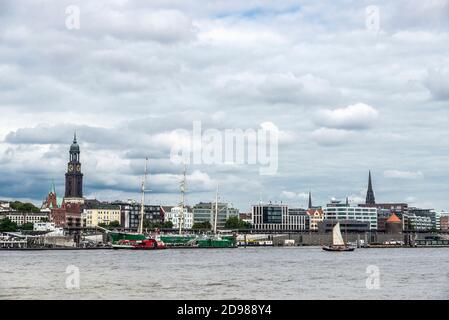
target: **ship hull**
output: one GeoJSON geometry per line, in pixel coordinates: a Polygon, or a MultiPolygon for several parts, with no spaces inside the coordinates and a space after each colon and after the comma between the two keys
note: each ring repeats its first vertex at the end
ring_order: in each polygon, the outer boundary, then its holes
{"type": "Polygon", "coordinates": [[[343,246],[326,246],[321,248],[324,249],[322,250],[333,252],[347,252],[354,251],[354,248],[343,246]]]}
{"type": "Polygon", "coordinates": [[[203,237],[195,235],[162,235],[161,239],[168,248],[236,248],[237,244],[236,237],[232,236],[223,236],[219,237],[211,236],[207,236],[203,237]]]}

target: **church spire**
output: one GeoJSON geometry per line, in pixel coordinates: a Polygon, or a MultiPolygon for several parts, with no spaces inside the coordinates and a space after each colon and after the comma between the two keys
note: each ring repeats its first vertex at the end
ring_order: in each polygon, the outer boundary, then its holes
{"type": "Polygon", "coordinates": [[[370,205],[374,205],[375,203],[375,199],[374,192],[372,186],[371,171],[369,171],[368,188],[366,196],[366,204],[370,205]]]}
{"type": "Polygon", "coordinates": [[[308,209],[311,209],[312,207],[312,197],[311,192],[309,189],[308,202],[308,209]]]}
{"type": "Polygon", "coordinates": [[[76,144],[77,143],[76,130],[76,128],[74,132],[74,136],[73,143],[76,144]]]}

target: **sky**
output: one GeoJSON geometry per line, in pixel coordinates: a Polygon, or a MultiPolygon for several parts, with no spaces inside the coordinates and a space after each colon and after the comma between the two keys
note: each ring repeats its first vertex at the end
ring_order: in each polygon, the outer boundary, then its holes
{"type": "Polygon", "coordinates": [[[413,206],[449,210],[448,184],[449,175],[449,0],[409,1],[261,1],[218,0],[214,1],[170,0],[135,1],[119,0],[91,1],[1,0],[0,8],[0,199],[19,199],[41,203],[54,179],[58,195],[63,195],[69,148],[76,130],[81,153],[85,197],[107,201],[114,200],[138,199],[145,157],[149,157],[148,202],[175,206],[180,200],[179,185],[184,167],[170,157],[173,148],[188,144],[194,123],[201,123],[202,130],[258,130],[269,127],[278,128],[277,169],[273,175],[260,174],[260,164],[198,163],[187,165],[187,204],[192,205],[200,201],[214,201],[217,183],[221,199],[244,211],[261,200],[305,207],[310,189],[315,205],[324,205],[331,199],[349,198],[352,203],[363,203],[370,169],[377,202],[406,202],[413,206]]]}

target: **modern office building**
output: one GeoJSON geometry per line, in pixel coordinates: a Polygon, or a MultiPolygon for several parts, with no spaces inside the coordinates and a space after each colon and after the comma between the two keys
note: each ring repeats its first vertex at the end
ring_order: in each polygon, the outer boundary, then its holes
{"type": "MultiPolygon", "coordinates": [[[[121,226],[125,228],[137,229],[139,225],[140,219],[140,213],[141,205],[133,200],[128,200],[127,202],[123,202],[117,201],[110,204],[115,205],[119,205],[121,214],[120,222],[121,226]]],[[[162,224],[164,221],[164,211],[160,205],[144,205],[144,220],[146,220],[156,224],[162,224]]]]}
{"type": "Polygon", "coordinates": [[[304,231],[309,229],[309,217],[307,214],[305,209],[299,209],[293,208],[289,210],[288,205],[270,204],[260,204],[252,206],[252,222],[254,230],[275,232],[277,231],[281,232],[286,231],[304,231]]]}
{"type": "Polygon", "coordinates": [[[407,231],[429,231],[433,229],[434,228],[434,224],[432,222],[431,218],[428,216],[424,216],[408,214],[404,216],[404,230],[407,231]]]}
{"type": "Polygon", "coordinates": [[[324,213],[325,220],[354,220],[362,222],[369,222],[370,226],[370,230],[377,230],[378,225],[377,216],[377,208],[371,207],[351,206],[348,202],[344,203],[334,200],[330,203],[323,209],[324,213]]]}
{"type": "MultiPolygon", "coordinates": [[[[205,203],[201,202],[192,207],[193,217],[193,223],[202,223],[208,221],[213,226],[214,226],[216,206],[216,202],[209,202],[205,203]]],[[[218,203],[218,210],[217,229],[224,229],[226,222],[230,217],[235,216],[239,216],[239,210],[231,207],[228,203],[218,203]]]]}
{"type": "Polygon", "coordinates": [[[332,232],[334,226],[338,223],[340,223],[340,229],[343,234],[347,233],[356,232],[366,232],[370,231],[370,222],[366,221],[365,222],[354,220],[338,219],[325,219],[325,220],[318,222],[318,233],[325,233],[332,232]]]}
{"type": "Polygon", "coordinates": [[[408,210],[408,216],[427,217],[431,220],[432,227],[429,229],[437,229],[437,213],[432,209],[426,209],[414,207],[409,207],[408,210]]]}

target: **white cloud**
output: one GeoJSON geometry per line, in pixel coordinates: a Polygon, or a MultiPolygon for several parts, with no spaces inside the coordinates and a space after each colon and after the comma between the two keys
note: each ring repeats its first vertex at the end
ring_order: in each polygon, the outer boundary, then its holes
{"type": "Polygon", "coordinates": [[[354,130],[365,129],[372,126],[377,119],[379,112],[373,107],[363,103],[356,103],[358,104],[350,105],[344,108],[329,110],[320,110],[316,119],[315,122],[320,125],[329,128],[346,129],[354,130]]]}
{"type": "Polygon", "coordinates": [[[414,179],[421,178],[423,177],[423,173],[420,171],[413,172],[411,171],[390,170],[385,170],[387,171],[384,171],[384,176],[388,178],[407,179],[414,179]]]}

